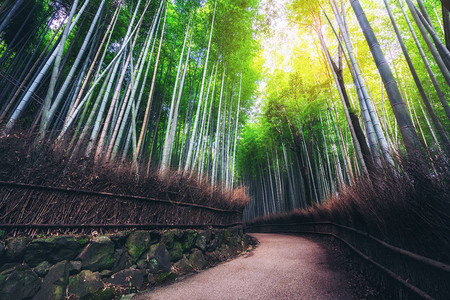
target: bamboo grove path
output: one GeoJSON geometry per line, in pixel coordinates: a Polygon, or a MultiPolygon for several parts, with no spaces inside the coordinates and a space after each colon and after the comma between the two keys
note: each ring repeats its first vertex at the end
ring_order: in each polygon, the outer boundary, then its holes
{"type": "Polygon", "coordinates": [[[138,300],[159,299],[272,299],[358,299],[354,293],[347,284],[348,279],[322,247],[318,244],[303,237],[278,234],[252,234],[261,244],[253,251],[246,255],[184,279],[179,282],[144,293],[132,298],[138,300]]]}

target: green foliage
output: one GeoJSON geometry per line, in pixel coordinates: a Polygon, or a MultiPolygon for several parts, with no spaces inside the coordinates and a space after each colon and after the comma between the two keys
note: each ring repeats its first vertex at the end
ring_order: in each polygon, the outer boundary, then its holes
{"type": "MultiPolygon", "coordinates": [[[[306,200],[310,203],[338,191],[343,184],[350,183],[352,176],[361,174],[361,167],[355,157],[356,150],[349,126],[331,70],[319,38],[321,34],[332,59],[342,70],[343,80],[350,103],[349,112],[359,118],[359,122],[364,130],[359,100],[351,72],[347,50],[343,50],[344,45],[337,22],[329,1],[313,1],[291,0],[284,1],[286,12],[281,7],[269,9],[276,6],[272,0],[263,1],[263,8],[266,14],[261,35],[264,59],[269,58],[265,63],[265,78],[261,96],[262,108],[255,124],[246,125],[241,139],[239,171],[242,178],[254,178],[250,181],[252,193],[257,197],[249,207],[249,217],[260,214],[272,213],[282,208],[279,204],[290,198],[295,188],[288,166],[301,169],[299,189],[304,190],[309,186],[312,191],[306,200]],[[289,152],[284,158],[279,155],[286,147],[289,152]],[[278,33],[280,29],[286,32],[278,33]]],[[[392,26],[382,1],[359,0],[395,76],[399,87],[430,160],[437,159],[436,150],[439,146],[436,142],[434,128],[430,121],[399,46],[392,26]]],[[[351,6],[347,1],[335,1],[340,14],[344,19],[362,76],[380,121],[381,127],[394,151],[401,151],[404,147],[395,117],[368,45],[351,6]]],[[[450,124],[429,77],[399,6],[397,0],[389,0],[414,65],[439,119],[448,130],[450,124]]],[[[431,67],[446,97],[450,97],[450,90],[421,36],[406,6],[404,5],[427,58],[431,63],[431,67]]],[[[442,18],[439,0],[422,0],[439,36],[443,41],[442,18]]]]}
{"type": "Polygon", "coordinates": [[[267,131],[268,124],[264,119],[260,119],[258,122],[246,124],[241,134],[241,139],[239,147],[238,168],[242,172],[241,175],[247,175],[254,176],[258,174],[260,165],[266,158],[266,148],[264,147],[271,140],[267,131]]]}
{"type": "MultiPolygon", "coordinates": [[[[296,141],[292,141],[294,132],[303,134],[305,138],[309,140],[313,136],[320,136],[322,128],[319,121],[321,113],[326,109],[326,101],[328,100],[324,88],[328,83],[321,84],[308,87],[305,78],[306,77],[302,70],[289,74],[279,71],[274,74],[268,81],[261,116],[255,124],[247,124],[243,132],[240,147],[240,167],[243,169],[241,173],[256,175],[258,164],[264,164],[267,159],[266,152],[271,151],[268,145],[285,143],[294,147],[296,141]]],[[[293,150],[301,151],[301,149],[291,149],[293,150]]]]}

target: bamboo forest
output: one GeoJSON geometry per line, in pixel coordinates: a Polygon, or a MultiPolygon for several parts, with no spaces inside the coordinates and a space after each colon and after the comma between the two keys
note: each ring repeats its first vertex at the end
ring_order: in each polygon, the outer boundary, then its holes
{"type": "Polygon", "coordinates": [[[433,160],[448,153],[450,61],[448,11],[437,1],[360,1],[341,2],[337,1],[163,1],[8,1],[1,2],[1,111],[2,135],[19,130],[38,133],[38,140],[50,139],[55,143],[70,138],[69,151],[95,157],[96,162],[113,162],[129,159],[147,170],[172,168],[208,176],[212,185],[222,182],[228,189],[237,184],[246,184],[258,200],[249,207],[249,216],[286,211],[321,202],[375,167],[385,165],[395,168],[395,156],[404,152],[421,158],[435,174],[433,160]]]}
{"type": "Polygon", "coordinates": [[[0,223],[7,224],[117,224],[198,224],[239,222],[250,224],[290,221],[333,222],[355,227],[396,245],[424,255],[433,247],[440,250],[429,256],[440,261],[450,261],[448,252],[450,225],[450,135],[450,2],[446,0],[96,0],[0,0],[0,186],[0,223]],[[145,197],[182,205],[205,206],[209,209],[236,210],[240,214],[218,217],[177,211],[170,215],[165,209],[131,205],[117,206],[108,202],[92,202],[86,198],[75,205],[50,197],[44,206],[42,194],[25,201],[26,193],[12,192],[2,185],[18,189],[75,189],[70,193],[91,193],[96,200],[103,193],[114,193],[120,197],[145,197]],[[67,209],[80,215],[67,217],[67,209]]]}
{"type": "Polygon", "coordinates": [[[321,202],[380,165],[396,168],[396,157],[403,153],[423,161],[436,176],[435,159],[448,155],[450,60],[448,11],[437,0],[377,1],[231,1],[144,1],[75,0],[13,1],[3,0],[1,4],[1,112],[2,136],[19,130],[37,134],[36,140],[68,141],[68,151],[94,157],[96,162],[116,162],[131,160],[136,168],[167,170],[171,168],[208,177],[212,185],[222,183],[228,188],[241,184],[248,186],[255,200],[248,208],[249,217],[290,210],[321,202]]]}

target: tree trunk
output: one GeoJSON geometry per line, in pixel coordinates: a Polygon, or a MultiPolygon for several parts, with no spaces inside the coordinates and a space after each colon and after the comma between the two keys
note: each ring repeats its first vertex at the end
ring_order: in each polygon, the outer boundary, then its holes
{"type": "MultiPolygon", "coordinates": [[[[334,0],[330,0],[330,2],[343,37],[346,48],[350,59],[349,66],[352,71],[351,73],[354,80],[355,85],[366,129],[367,136],[374,161],[377,165],[381,165],[381,160],[379,150],[380,150],[387,161],[391,162],[390,150],[388,146],[377,117],[372,106],[371,100],[355,57],[352,45],[348,31],[343,19],[340,15],[334,0]]],[[[335,31],[336,37],[340,43],[339,37],[335,31]]]]}
{"type": "Polygon", "coordinates": [[[332,73],[341,99],[346,117],[352,137],[359,162],[365,174],[368,171],[373,169],[374,163],[362,129],[359,122],[358,116],[353,111],[350,104],[343,76],[343,72],[342,68],[337,66],[333,60],[326,46],[321,32],[318,31],[319,38],[332,73]]]}
{"type": "Polygon", "coordinates": [[[430,35],[443,61],[448,70],[450,70],[450,53],[449,51],[441,41],[432,25],[431,21],[429,21],[428,15],[422,15],[413,4],[413,7],[420,20],[430,35]]]}
{"type": "Polygon", "coordinates": [[[47,118],[42,122],[41,127],[41,135],[43,136],[48,128],[63,98],[69,85],[72,81],[72,79],[78,66],[81,61],[89,43],[95,27],[102,11],[103,7],[105,3],[105,0],[103,0],[99,7],[81,47],[73,64],[70,71],[65,80],[62,86],[59,90],[57,95],[46,116],[47,118]]]}
{"type": "Polygon", "coordinates": [[[207,71],[208,67],[208,63],[210,52],[213,32],[215,20],[216,8],[217,4],[217,0],[215,2],[213,15],[211,24],[210,33],[207,52],[205,60],[204,70],[203,73],[201,87],[198,102],[196,115],[189,145],[187,157],[185,166],[184,170],[186,171],[190,169],[191,165],[191,161],[193,152],[194,143],[196,139],[197,130],[198,122],[202,100],[207,71]]]}
{"type": "Polygon", "coordinates": [[[86,87],[89,81],[91,74],[93,71],[94,67],[97,62],[98,57],[100,54],[107,37],[112,35],[111,34],[111,28],[115,28],[114,27],[118,18],[118,14],[120,10],[120,6],[118,5],[110,22],[102,40],[99,45],[98,50],[92,62],[88,72],[84,79],[83,84],[71,110],[70,111],[68,115],[68,118],[70,118],[80,101],[86,87]]]}
{"type": "Polygon", "coordinates": [[[149,95],[144,116],[144,120],[142,125],[141,130],[139,137],[138,144],[137,142],[136,156],[139,157],[141,150],[145,133],[147,129],[148,118],[153,97],[154,89],[156,80],[156,76],[157,72],[163,39],[165,31],[166,19],[167,21],[168,1],[166,5],[165,15],[164,19],[163,24],[158,51],[154,68],[154,71],[151,86],[149,95]]]}
{"type": "Polygon", "coordinates": [[[187,69],[187,65],[189,61],[190,51],[190,44],[189,47],[188,53],[184,67],[183,75],[181,77],[180,75],[183,65],[184,54],[189,34],[190,27],[190,23],[192,18],[192,13],[190,18],[185,31],[185,35],[181,52],[180,57],[178,64],[174,87],[173,86],[172,98],[169,113],[163,150],[161,162],[161,172],[164,173],[170,166],[174,140],[178,122],[178,110],[179,102],[181,99],[181,94],[183,88],[185,72],[187,69]],[[180,93],[177,94],[178,82],[181,78],[181,82],[179,89],[180,89],[180,93]]]}
{"type": "Polygon", "coordinates": [[[420,31],[422,36],[435,60],[448,84],[450,85],[450,73],[446,65],[430,39],[428,35],[424,25],[418,15],[415,7],[411,0],[405,0],[414,19],[420,31]]]}
{"type": "Polygon", "coordinates": [[[442,4],[442,9],[443,23],[445,38],[447,49],[450,50],[450,23],[449,10],[443,5],[442,4]]]}
{"type": "Polygon", "coordinates": [[[424,103],[428,113],[431,118],[436,129],[438,133],[447,152],[450,151],[450,146],[449,141],[445,132],[441,124],[434,111],[423,87],[410,57],[407,49],[404,43],[400,32],[387,0],[383,0],[390,19],[393,26],[399,43],[406,60],[409,68],[419,92],[420,95],[424,103]]]}
{"type": "Polygon", "coordinates": [[[430,66],[430,64],[421,45],[408,17],[399,0],[397,1],[400,5],[403,14],[406,20],[409,29],[421,56],[431,80],[434,87],[437,93],[439,99],[442,105],[443,106],[447,116],[447,118],[450,118],[450,110],[448,106],[447,101],[441,89],[440,88],[435,76],[430,66]]]}
{"type": "Polygon", "coordinates": [[[0,24],[0,35],[2,32],[6,27],[9,23],[11,19],[20,7],[22,4],[24,0],[16,0],[12,7],[8,13],[5,18],[0,24]]]}
{"type": "Polygon", "coordinates": [[[380,74],[382,78],[394,112],[397,121],[400,128],[406,149],[409,155],[418,158],[422,158],[420,142],[405,104],[400,93],[396,82],[373,31],[361,6],[358,0],[350,0],[353,9],[369,46],[380,74]]]}

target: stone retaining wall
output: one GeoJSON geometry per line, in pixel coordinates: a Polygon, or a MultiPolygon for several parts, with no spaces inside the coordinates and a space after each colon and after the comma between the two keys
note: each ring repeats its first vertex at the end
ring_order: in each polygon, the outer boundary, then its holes
{"type": "Polygon", "coordinates": [[[118,295],[144,289],[189,273],[195,272],[227,259],[247,249],[249,245],[249,239],[245,236],[241,227],[234,227],[229,229],[137,231],[95,236],[79,235],[42,237],[33,239],[27,238],[1,238],[0,243],[0,299],[80,299],[111,299],[118,295]]]}

